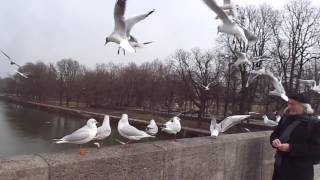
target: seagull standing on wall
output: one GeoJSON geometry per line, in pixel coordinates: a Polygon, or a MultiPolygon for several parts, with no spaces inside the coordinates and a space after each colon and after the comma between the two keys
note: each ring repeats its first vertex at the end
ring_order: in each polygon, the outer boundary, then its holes
{"type": "Polygon", "coordinates": [[[121,136],[126,138],[130,141],[125,144],[130,144],[132,140],[133,141],[137,141],[140,140],[144,138],[154,137],[156,136],[152,136],[141,130],[140,130],[129,124],[128,117],[128,115],[127,114],[123,114],[121,118],[118,123],[118,131],[121,136]]]}
{"type": "Polygon", "coordinates": [[[170,134],[174,134],[175,136],[175,141],[176,139],[176,134],[180,132],[181,131],[181,127],[180,120],[182,120],[178,117],[176,116],[171,119],[173,120],[170,120],[165,123],[165,127],[163,128],[162,129],[163,132],[170,134]]]}
{"type": "MultiPolygon", "coordinates": [[[[111,132],[110,121],[110,119],[108,115],[105,115],[104,118],[104,120],[101,126],[99,127],[98,127],[96,135],[93,140],[100,140],[100,141],[105,139],[110,136],[111,132]]],[[[100,143],[99,146],[97,147],[100,147],[100,143]]]]}
{"type": "Polygon", "coordinates": [[[70,134],[65,136],[60,139],[54,139],[56,144],[68,143],[75,144],[79,144],[80,146],[80,155],[82,156],[86,154],[86,152],[85,150],[81,148],[81,144],[84,144],[92,140],[96,136],[97,132],[97,125],[96,127],[97,121],[94,119],[89,119],[86,124],[86,125],[70,134]]]}
{"type": "Polygon", "coordinates": [[[155,120],[151,119],[153,120],[150,120],[150,122],[146,129],[146,132],[151,135],[156,135],[158,132],[158,127],[156,123],[155,124],[155,120]]]}

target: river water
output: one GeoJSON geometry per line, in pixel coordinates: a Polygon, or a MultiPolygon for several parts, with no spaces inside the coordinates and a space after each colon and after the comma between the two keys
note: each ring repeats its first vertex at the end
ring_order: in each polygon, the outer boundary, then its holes
{"type": "MultiPolygon", "coordinates": [[[[79,148],[79,145],[69,144],[54,144],[52,139],[59,138],[76,130],[81,127],[86,123],[87,119],[60,113],[42,110],[36,108],[32,106],[26,106],[5,101],[0,99],[0,157],[3,157],[15,155],[30,154],[45,152],[60,152],[70,148],[79,148]]],[[[105,141],[104,139],[102,146],[107,146],[116,144],[120,144],[114,139],[126,140],[118,136],[116,128],[117,120],[111,121],[112,133],[105,141]]],[[[173,136],[167,135],[162,133],[154,139],[147,139],[142,141],[151,141],[163,139],[173,139],[173,136]]],[[[189,132],[181,132],[179,137],[193,137],[199,135],[189,132]]],[[[89,143],[84,146],[94,148],[93,143],[89,143]]],[[[96,119],[99,121],[102,123],[102,119],[96,119]]],[[[139,129],[143,129],[145,127],[139,127],[139,129]]]]}

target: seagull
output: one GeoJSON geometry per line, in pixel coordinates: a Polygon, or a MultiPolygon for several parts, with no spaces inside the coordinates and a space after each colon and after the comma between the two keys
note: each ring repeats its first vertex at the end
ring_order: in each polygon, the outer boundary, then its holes
{"type": "Polygon", "coordinates": [[[156,135],[158,132],[158,127],[156,123],[155,124],[155,120],[151,119],[153,120],[150,120],[150,122],[146,129],[146,132],[151,135],[156,135]]]}
{"type": "Polygon", "coordinates": [[[278,115],[276,117],[276,122],[279,123],[281,119],[281,117],[282,116],[278,115]]]}
{"type": "Polygon", "coordinates": [[[316,81],[314,80],[306,80],[298,79],[298,81],[310,87],[311,90],[314,91],[318,93],[320,93],[320,84],[317,85],[316,81]]]}
{"type": "Polygon", "coordinates": [[[266,71],[266,75],[271,78],[272,83],[275,89],[274,90],[269,92],[269,95],[273,95],[281,97],[281,98],[287,102],[288,102],[288,98],[289,99],[286,94],[285,90],[281,82],[281,80],[278,80],[272,72],[268,71],[266,71]]]}
{"type": "Polygon", "coordinates": [[[118,123],[118,131],[120,135],[128,139],[129,139],[129,143],[128,141],[127,144],[131,143],[132,140],[137,141],[144,138],[154,137],[156,136],[152,136],[141,130],[140,130],[129,124],[128,117],[128,115],[126,114],[122,114],[122,116],[118,123]]]}
{"type": "Polygon", "coordinates": [[[203,90],[209,91],[210,90],[210,86],[213,82],[214,81],[211,82],[206,85],[198,83],[197,84],[202,87],[205,89],[203,90]]]}
{"type": "Polygon", "coordinates": [[[238,52],[236,51],[235,53],[237,57],[237,59],[233,64],[232,66],[234,67],[238,67],[243,64],[249,64],[247,65],[252,66],[252,62],[248,60],[247,55],[246,57],[246,53],[238,52]]]}
{"type": "Polygon", "coordinates": [[[98,142],[94,142],[96,143],[92,143],[98,148],[100,148],[100,144],[98,142]]]}
{"type": "MultiPolygon", "coordinates": [[[[156,10],[154,9],[145,14],[138,15],[128,19],[125,21],[126,27],[126,36],[127,34],[129,44],[135,49],[138,48],[143,48],[145,45],[153,43],[154,42],[146,42],[142,43],[138,42],[138,41],[135,37],[131,35],[131,31],[134,25],[143,20],[153,13],[156,10]]],[[[120,53],[120,49],[123,49],[123,53],[125,54],[125,49],[121,48],[121,45],[118,50],[118,54],[120,53]]]]}
{"type": "Polygon", "coordinates": [[[260,68],[261,68],[263,62],[266,61],[270,61],[271,59],[269,57],[265,56],[258,56],[260,57],[255,57],[251,59],[252,64],[253,62],[253,68],[251,69],[255,69],[255,67],[260,68]]]}
{"type": "MultiPolygon", "coordinates": [[[[111,134],[110,119],[108,115],[105,115],[104,118],[103,124],[99,127],[98,127],[96,135],[93,140],[103,140],[107,138],[111,134]]],[[[100,145],[99,146],[100,148],[100,145]]]]}
{"type": "Polygon", "coordinates": [[[131,53],[133,53],[136,51],[135,50],[130,44],[128,40],[129,40],[129,36],[127,34],[127,30],[128,26],[125,20],[124,15],[126,7],[126,0],[117,0],[114,10],[114,20],[115,24],[114,31],[107,37],[106,38],[105,45],[110,42],[114,42],[115,43],[120,44],[120,47],[131,53]]]}
{"type": "Polygon", "coordinates": [[[175,136],[175,141],[176,139],[176,134],[180,132],[181,130],[180,118],[176,116],[173,117],[173,118],[165,123],[165,127],[163,128],[162,129],[163,132],[170,134],[174,134],[175,136]]]}
{"type": "Polygon", "coordinates": [[[271,120],[265,115],[263,116],[262,117],[264,121],[264,124],[270,127],[273,127],[278,125],[278,122],[271,120]]]}
{"type": "Polygon", "coordinates": [[[263,76],[269,77],[271,80],[271,82],[275,89],[274,90],[269,92],[269,95],[279,96],[280,97],[287,102],[288,101],[288,97],[287,96],[284,88],[281,82],[281,80],[277,80],[279,79],[271,72],[263,68],[261,69],[256,71],[254,70],[250,72],[259,76],[251,77],[248,81],[246,86],[248,87],[250,83],[252,83],[254,79],[258,78],[257,77],[262,75],[263,76]]]}
{"type": "Polygon", "coordinates": [[[233,126],[240,123],[241,122],[246,119],[250,117],[252,115],[233,115],[235,116],[230,116],[226,118],[222,121],[219,123],[217,123],[216,119],[213,115],[212,117],[210,127],[211,136],[216,138],[219,134],[220,132],[224,132],[233,126]]]}
{"type": "Polygon", "coordinates": [[[80,155],[82,155],[82,156],[86,154],[86,152],[85,150],[81,148],[81,144],[84,144],[92,140],[96,136],[97,130],[97,125],[96,127],[97,121],[94,119],[92,118],[87,121],[86,125],[70,134],[65,136],[60,139],[52,139],[54,140],[56,144],[68,143],[75,144],[79,144],[80,146],[80,155]]]}
{"type": "Polygon", "coordinates": [[[253,84],[253,82],[257,77],[266,73],[266,71],[264,67],[258,70],[253,70],[249,72],[249,76],[246,84],[246,87],[249,87],[252,82],[253,84]]]}
{"type": "MultiPolygon", "coordinates": [[[[239,22],[238,21],[238,14],[237,10],[238,12],[237,6],[230,2],[232,1],[228,0],[224,0],[224,3],[222,7],[221,5],[221,7],[229,17],[235,21],[239,22]]],[[[217,16],[216,19],[219,19],[219,16],[217,16]]]]}
{"type": "Polygon", "coordinates": [[[206,5],[217,14],[219,18],[222,22],[223,23],[218,26],[218,33],[221,32],[233,35],[243,40],[246,46],[248,43],[248,39],[247,39],[244,31],[235,21],[231,19],[221,7],[219,7],[215,1],[216,0],[203,0],[206,5]]]}
{"type": "Polygon", "coordinates": [[[29,78],[28,77],[26,74],[19,72],[21,71],[15,70],[14,70],[17,74],[25,78],[29,78]]]}
{"type": "Polygon", "coordinates": [[[10,65],[14,65],[18,67],[18,68],[22,67],[20,65],[13,61],[12,60],[10,56],[6,54],[3,50],[0,49],[0,52],[10,61],[10,65]]]}

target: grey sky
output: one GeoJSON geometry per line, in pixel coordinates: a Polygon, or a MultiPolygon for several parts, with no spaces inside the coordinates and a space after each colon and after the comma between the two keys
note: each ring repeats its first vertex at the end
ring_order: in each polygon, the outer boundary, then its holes
{"type": "MultiPolygon", "coordinates": [[[[55,62],[65,58],[72,58],[89,67],[94,67],[95,63],[100,63],[112,61],[125,64],[132,61],[139,63],[147,61],[151,61],[157,58],[163,59],[179,48],[189,49],[195,47],[199,47],[209,49],[214,46],[216,35],[216,26],[219,22],[213,20],[214,14],[203,4],[201,0],[128,0],[127,6],[126,17],[144,13],[152,9],[156,9],[155,13],[135,26],[132,32],[140,41],[154,41],[155,43],[144,49],[140,49],[134,54],[127,54],[127,56],[118,56],[116,53],[117,49],[117,45],[111,43],[103,47],[105,37],[111,33],[114,25],[113,18],[113,11],[115,0],[54,0],[50,1],[38,0],[2,0],[2,4],[0,8],[0,48],[7,52],[11,57],[21,64],[28,62],[36,62],[38,59],[46,62],[55,62]]],[[[266,3],[278,8],[282,6],[287,1],[273,0],[261,0],[257,1],[249,0],[239,0],[234,2],[242,6],[266,3]]],[[[0,77],[4,77],[8,74],[13,74],[13,71],[4,57],[0,55],[0,77]]],[[[313,0],[315,4],[319,5],[320,1],[313,0]]],[[[217,1],[222,4],[222,0],[217,1]]]]}

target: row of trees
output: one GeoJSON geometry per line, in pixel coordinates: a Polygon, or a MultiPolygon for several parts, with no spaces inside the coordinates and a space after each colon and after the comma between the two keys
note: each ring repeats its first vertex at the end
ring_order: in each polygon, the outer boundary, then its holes
{"type": "MultiPolygon", "coordinates": [[[[19,69],[30,77],[26,79],[17,75],[0,80],[0,87],[4,93],[16,94],[22,97],[38,100],[45,100],[49,98],[60,99],[61,106],[63,102],[68,106],[71,101],[78,102],[84,102],[88,105],[95,107],[103,106],[114,107],[124,106],[129,107],[147,108],[153,110],[196,110],[200,119],[206,115],[212,113],[228,115],[255,110],[263,110],[267,112],[278,109],[283,104],[280,98],[268,96],[268,92],[273,88],[268,79],[261,78],[249,87],[245,86],[249,75],[248,66],[244,65],[238,68],[231,68],[231,64],[236,60],[235,51],[247,52],[248,57],[267,56],[271,57],[272,61],[264,62],[263,66],[270,70],[280,77],[287,93],[300,91],[300,86],[297,79],[312,79],[319,80],[320,38],[320,9],[311,6],[310,0],[295,0],[290,2],[282,10],[276,10],[266,5],[259,7],[248,7],[240,9],[241,24],[258,37],[258,41],[247,47],[237,39],[231,36],[222,35],[218,38],[216,47],[212,50],[203,50],[196,48],[189,51],[179,49],[165,60],[156,60],[139,65],[132,63],[125,65],[111,63],[107,64],[97,64],[94,69],[89,69],[72,59],[63,59],[54,64],[46,64],[42,62],[28,63],[19,69]],[[210,89],[206,90],[203,86],[210,84],[210,89]]],[[[318,108],[320,102],[316,93],[308,92],[313,98],[314,107],[318,108]]]]}

